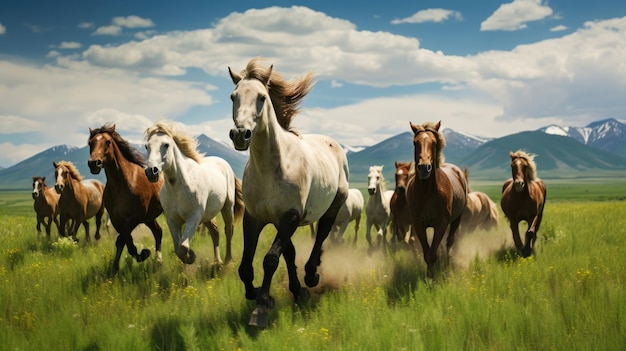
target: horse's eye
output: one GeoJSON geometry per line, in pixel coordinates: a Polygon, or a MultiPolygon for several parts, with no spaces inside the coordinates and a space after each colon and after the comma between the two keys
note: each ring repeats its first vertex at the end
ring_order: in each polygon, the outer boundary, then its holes
{"type": "Polygon", "coordinates": [[[164,143],[163,146],[165,149],[168,149],[170,145],[168,144],[170,143],[164,143]]]}
{"type": "Polygon", "coordinates": [[[146,145],[148,144],[144,145],[144,147],[147,151],[148,149],[148,145],[146,145]]]}
{"type": "Polygon", "coordinates": [[[265,102],[266,98],[266,95],[261,95],[260,94],[259,99],[261,102],[265,102]]]}

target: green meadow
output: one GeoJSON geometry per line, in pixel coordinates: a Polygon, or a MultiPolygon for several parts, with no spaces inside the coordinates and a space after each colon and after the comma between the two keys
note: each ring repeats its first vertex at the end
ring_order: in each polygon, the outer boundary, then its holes
{"type": "MultiPolygon", "coordinates": [[[[261,330],[247,326],[255,302],[245,300],[244,289],[236,273],[242,245],[241,221],[236,224],[234,247],[235,263],[214,266],[210,237],[198,232],[191,243],[198,260],[192,265],[183,265],[175,255],[164,218],[159,218],[164,230],[162,263],[154,261],[154,238],[143,228],[133,232],[138,246],[152,249],[153,257],[139,264],[124,253],[118,275],[112,275],[109,269],[114,252],[115,232],[103,230],[100,241],[93,240],[87,241],[81,226],[78,244],[59,238],[55,227],[50,238],[37,234],[30,192],[0,191],[0,350],[598,350],[620,350],[626,343],[626,182],[601,180],[575,183],[547,180],[548,198],[534,256],[523,260],[512,251],[509,225],[503,217],[498,231],[472,233],[460,239],[448,264],[442,265],[435,280],[427,280],[423,260],[401,247],[368,255],[363,216],[356,247],[326,245],[320,269],[321,285],[311,290],[311,300],[303,306],[295,306],[288,291],[285,265],[282,261],[273,281],[272,294],[277,300],[267,329],[261,330]]],[[[298,267],[303,267],[312,246],[308,228],[302,227],[295,235],[298,267]]],[[[261,283],[263,257],[274,236],[274,229],[268,226],[262,235],[255,261],[256,285],[261,283]]],[[[498,203],[501,184],[475,183],[472,188],[486,192],[498,203]]],[[[352,239],[353,223],[344,236],[352,239]]]]}

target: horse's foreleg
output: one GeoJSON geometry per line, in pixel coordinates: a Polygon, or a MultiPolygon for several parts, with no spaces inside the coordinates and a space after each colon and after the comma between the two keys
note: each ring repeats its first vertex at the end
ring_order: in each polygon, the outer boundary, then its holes
{"type": "Polygon", "coordinates": [[[162,252],[161,248],[162,236],[162,229],[158,223],[156,219],[154,219],[154,220],[146,222],[146,226],[150,229],[153,234],[155,241],[156,258],[158,262],[162,262],[162,252]]]}
{"type": "Polygon", "coordinates": [[[102,223],[102,219],[104,212],[104,206],[102,206],[102,208],[97,212],[95,217],[96,219],[96,228],[95,239],[98,240],[99,240],[101,236],[100,234],[100,230],[102,223]]]}
{"type": "Polygon", "coordinates": [[[447,252],[448,256],[450,254],[456,238],[456,233],[459,227],[461,220],[461,215],[454,220],[450,223],[449,231],[447,240],[446,244],[447,252]]]}
{"type": "MultiPolygon", "coordinates": [[[[183,263],[188,264],[194,263],[196,257],[194,252],[190,247],[190,242],[198,227],[199,226],[202,214],[200,213],[201,209],[191,216],[193,217],[188,218],[184,226],[179,224],[182,230],[182,237],[179,245],[175,249],[175,253],[183,263]]],[[[204,223],[208,229],[212,239],[214,248],[214,252],[219,256],[214,257],[216,262],[221,261],[219,254],[219,233],[214,221],[204,223]],[[217,244],[217,250],[215,248],[217,244]]]]}
{"type": "Polygon", "coordinates": [[[542,214],[538,213],[533,219],[531,223],[528,227],[525,237],[525,243],[522,252],[523,257],[528,257],[533,253],[534,249],[535,242],[537,238],[537,233],[539,229],[541,222],[542,218],[542,214]]]}
{"type": "Polygon", "coordinates": [[[257,246],[260,233],[266,223],[262,223],[245,211],[243,219],[243,225],[244,245],[241,262],[238,271],[240,278],[244,285],[245,289],[245,295],[247,299],[252,300],[257,299],[257,292],[253,284],[254,274],[253,261],[257,246]]]}
{"type": "Polygon", "coordinates": [[[51,232],[52,218],[53,218],[52,215],[48,217],[47,218],[47,222],[46,222],[44,217],[44,224],[47,236],[50,237],[51,232]]]}
{"type": "Polygon", "coordinates": [[[66,216],[62,215],[60,215],[59,225],[58,230],[59,230],[59,234],[61,237],[65,237],[67,235],[66,232],[66,223],[67,219],[66,216]]]}
{"type": "MultiPolygon", "coordinates": [[[[89,241],[90,241],[89,228],[89,223],[87,219],[85,219],[82,224],[85,230],[86,240],[89,241]]],[[[74,240],[77,241],[78,241],[76,237],[80,225],[78,226],[77,226],[76,230],[74,233],[74,240]]]]}
{"type": "Polygon", "coordinates": [[[357,241],[357,237],[360,225],[361,216],[360,215],[355,219],[355,223],[354,230],[355,230],[353,242],[353,246],[356,247],[357,241]]]}
{"type": "Polygon", "coordinates": [[[297,273],[297,268],[295,264],[296,251],[292,241],[291,240],[284,244],[283,256],[285,260],[287,266],[289,281],[289,289],[292,294],[294,298],[294,301],[298,304],[305,302],[308,298],[309,294],[307,289],[302,287],[298,278],[297,273]]]}
{"type": "Polygon", "coordinates": [[[519,221],[513,220],[510,221],[510,227],[512,232],[512,236],[516,247],[521,253],[523,250],[523,244],[520,237],[519,228],[519,221]]]}
{"type": "MultiPolygon", "coordinates": [[[[369,245],[370,250],[371,249],[373,245],[372,244],[371,236],[370,231],[371,233],[371,228],[373,224],[369,218],[366,221],[366,239],[369,245]]],[[[356,239],[355,240],[356,242],[356,239]]]]}
{"type": "MultiPolygon", "coordinates": [[[[433,240],[428,253],[425,259],[427,266],[427,273],[430,278],[434,278],[435,269],[435,265],[438,259],[438,252],[439,246],[444,237],[446,232],[447,226],[446,224],[440,224],[434,228],[433,240]]],[[[450,240],[450,237],[447,238],[450,240]]]]}
{"type": "Polygon", "coordinates": [[[122,234],[121,233],[117,235],[115,246],[116,247],[116,251],[114,259],[112,265],[112,272],[116,274],[119,270],[119,264],[123,248],[124,248],[126,241],[122,234]]]}

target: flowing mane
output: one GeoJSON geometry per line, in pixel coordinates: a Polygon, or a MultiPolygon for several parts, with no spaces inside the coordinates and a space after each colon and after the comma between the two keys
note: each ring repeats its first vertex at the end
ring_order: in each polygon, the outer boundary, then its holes
{"type": "Polygon", "coordinates": [[[71,178],[72,178],[78,181],[82,181],[83,179],[82,175],[79,172],[73,163],[69,161],[60,161],[56,164],[60,167],[63,167],[67,169],[67,171],[71,178]]]}
{"type": "Polygon", "coordinates": [[[241,73],[244,78],[252,79],[256,79],[262,82],[267,82],[268,89],[271,100],[274,107],[276,116],[279,123],[283,128],[297,134],[290,126],[292,120],[299,111],[299,106],[302,100],[311,90],[314,84],[312,83],[314,74],[310,72],[304,74],[290,81],[285,80],[279,73],[272,69],[270,70],[260,65],[261,58],[253,58],[241,73]]]}
{"type": "Polygon", "coordinates": [[[144,156],[137,150],[133,147],[115,131],[115,125],[107,123],[101,127],[93,129],[90,134],[90,139],[95,135],[101,133],[106,133],[110,135],[116,143],[122,154],[127,160],[138,165],[142,167],[142,168],[146,166],[146,162],[144,156]]]}
{"type": "Polygon", "coordinates": [[[537,177],[537,170],[535,160],[533,159],[537,156],[533,154],[530,154],[522,150],[518,150],[512,154],[513,157],[520,158],[524,159],[527,163],[529,167],[527,168],[527,172],[526,176],[527,176],[529,181],[535,180],[537,177]]]}
{"type": "Polygon", "coordinates": [[[196,139],[186,134],[182,131],[177,129],[173,123],[157,122],[156,124],[148,128],[145,132],[145,138],[148,139],[153,135],[158,133],[162,133],[167,135],[174,140],[179,149],[186,157],[190,158],[199,163],[202,159],[205,156],[197,151],[197,146],[198,144],[196,139]]]}

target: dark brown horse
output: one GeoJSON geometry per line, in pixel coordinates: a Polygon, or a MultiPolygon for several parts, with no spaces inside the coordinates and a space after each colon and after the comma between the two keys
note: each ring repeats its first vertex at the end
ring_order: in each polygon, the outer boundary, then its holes
{"type": "Polygon", "coordinates": [[[41,234],[41,224],[43,224],[46,231],[47,236],[50,237],[52,221],[54,223],[59,231],[59,224],[58,219],[59,211],[58,204],[60,195],[56,191],[55,189],[47,186],[45,182],[45,177],[37,176],[33,176],[33,185],[32,196],[34,200],[34,208],[37,218],[37,222],[36,226],[38,234],[41,234]]]}
{"type": "Polygon", "coordinates": [[[85,230],[87,240],[89,240],[89,224],[87,220],[95,216],[96,224],[96,230],[95,237],[97,241],[100,237],[101,220],[104,212],[103,199],[104,184],[96,179],[83,179],[79,172],[71,162],[67,161],[61,161],[57,163],[53,162],[55,169],[55,189],[60,196],[59,201],[59,210],[60,216],[58,229],[61,236],[71,235],[75,242],[77,240],[76,235],[81,223],[85,230]],[[70,229],[66,234],[66,228],[70,229]]]}
{"type": "Polygon", "coordinates": [[[438,248],[448,228],[447,250],[448,254],[454,242],[454,235],[460,224],[462,212],[466,204],[467,186],[464,174],[456,165],[443,163],[443,157],[442,150],[445,145],[445,140],[439,130],[441,122],[435,123],[425,123],[421,125],[410,124],[413,133],[414,155],[416,171],[416,176],[412,177],[407,188],[407,200],[411,214],[414,231],[422,247],[424,259],[427,265],[429,277],[434,277],[434,270],[438,254],[438,248]],[[434,230],[432,242],[429,246],[426,229],[431,226],[434,230]]]}
{"type": "Polygon", "coordinates": [[[512,177],[505,182],[502,189],[501,207],[510,224],[515,245],[523,257],[527,257],[532,254],[542,218],[546,195],[546,187],[542,180],[537,177],[534,155],[527,154],[519,149],[516,153],[510,152],[512,177]],[[522,244],[519,231],[519,223],[524,220],[528,225],[525,237],[525,244],[522,244]]]}
{"type": "Polygon", "coordinates": [[[98,174],[103,167],[107,178],[107,183],[104,192],[104,203],[115,230],[119,233],[116,242],[116,252],[113,264],[113,271],[117,272],[119,268],[119,262],[124,246],[126,246],[130,255],[135,258],[137,262],[142,262],[150,256],[150,250],[144,248],[139,254],[130,233],[142,222],[152,231],[156,244],[157,260],[161,261],[161,250],[162,230],[156,219],[162,212],[159,196],[162,183],[162,176],[158,181],[153,183],[148,180],[144,172],[146,161],[142,154],[133,147],[115,131],[115,125],[106,124],[100,128],[90,129],[88,143],[90,150],[90,158],[88,162],[91,173],[98,174]]]}
{"type": "Polygon", "coordinates": [[[390,205],[392,220],[392,227],[393,235],[398,242],[409,242],[410,238],[407,238],[407,235],[411,229],[411,217],[406,198],[406,190],[410,177],[415,177],[415,170],[412,162],[401,162],[395,161],[395,176],[396,186],[390,201],[390,205]]]}

